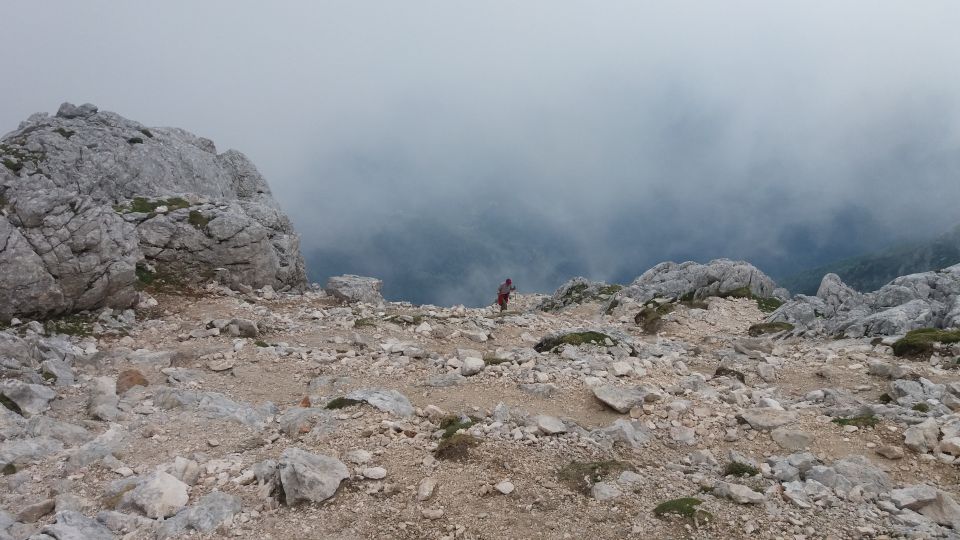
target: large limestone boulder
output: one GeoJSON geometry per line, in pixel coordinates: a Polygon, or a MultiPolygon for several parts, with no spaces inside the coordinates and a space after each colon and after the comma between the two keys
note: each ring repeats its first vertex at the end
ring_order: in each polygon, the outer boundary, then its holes
{"type": "Polygon", "coordinates": [[[327,293],[342,301],[350,303],[359,302],[371,304],[382,304],[384,300],[381,294],[382,281],[376,278],[353,275],[346,275],[330,277],[327,282],[325,289],[327,293]]]}
{"type": "Polygon", "coordinates": [[[701,299],[709,297],[747,292],[762,299],[772,297],[784,300],[789,298],[787,290],[776,287],[775,282],[761,271],[749,263],[724,259],[718,259],[705,264],[690,262],[679,263],[665,262],[658,264],[637,278],[616,296],[621,297],[626,296],[642,303],[657,297],[680,299],[685,298],[701,299]]]}
{"type": "Polygon", "coordinates": [[[322,502],[335,494],[341,482],[350,476],[346,466],[340,461],[334,458],[310,453],[297,448],[287,448],[282,454],[278,463],[279,477],[287,505],[293,505],[300,501],[322,502]]]}
{"type": "Polygon", "coordinates": [[[0,299],[0,321],[16,316],[44,316],[100,307],[129,307],[136,301],[136,266],[140,263],[186,282],[217,277],[230,286],[271,287],[278,290],[304,287],[306,277],[297,235],[271,194],[267,183],[247,157],[233,150],[217,153],[213,142],[176,128],[151,128],[90,105],[63,104],[55,117],[38,112],[0,140],[0,299]]]}
{"type": "Polygon", "coordinates": [[[604,301],[623,288],[618,285],[613,285],[600,281],[592,281],[583,277],[575,277],[562,285],[549,297],[544,299],[536,308],[546,311],[555,311],[571,305],[575,305],[591,301],[604,301]]]}

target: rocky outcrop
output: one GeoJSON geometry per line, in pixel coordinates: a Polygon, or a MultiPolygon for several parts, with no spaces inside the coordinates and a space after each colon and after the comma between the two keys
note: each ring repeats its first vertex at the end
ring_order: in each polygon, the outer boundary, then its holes
{"type": "Polygon", "coordinates": [[[78,107],[65,103],[54,117],[38,112],[0,140],[0,315],[2,321],[18,315],[43,316],[102,307],[130,307],[136,300],[137,265],[185,283],[216,276],[230,286],[271,287],[277,290],[300,289],[305,283],[305,272],[297,235],[274,199],[265,180],[247,158],[234,150],[218,153],[212,141],[176,128],[150,128],[89,104],[78,107]]]}
{"type": "Polygon", "coordinates": [[[545,311],[555,311],[571,305],[581,304],[590,301],[604,301],[623,288],[619,285],[613,285],[600,281],[592,281],[583,277],[576,277],[563,284],[549,297],[545,299],[538,305],[538,309],[545,311]]]}
{"type": "Polygon", "coordinates": [[[347,274],[341,276],[329,277],[324,291],[343,302],[351,303],[360,302],[378,305],[384,302],[381,292],[382,281],[375,278],[347,274]]]}
{"type": "Polygon", "coordinates": [[[695,300],[719,296],[749,296],[787,300],[790,296],[785,289],[777,288],[775,282],[761,271],[749,263],[724,259],[718,259],[705,264],[690,262],[679,263],[663,262],[648,270],[617,294],[617,298],[628,297],[642,303],[658,297],[673,299],[686,299],[695,300]]]}
{"type": "Polygon", "coordinates": [[[816,296],[797,295],[793,300],[783,305],[768,317],[769,322],[789,322],[798,329],[794,333],[841,335],[852,337],[879,335],[899,335],[918,328],[948,328],[960,325],[960,264],[942,270],[902,276],[874,292],[860,293],[847,286],[833,273],[824,277],[816,296]]]}

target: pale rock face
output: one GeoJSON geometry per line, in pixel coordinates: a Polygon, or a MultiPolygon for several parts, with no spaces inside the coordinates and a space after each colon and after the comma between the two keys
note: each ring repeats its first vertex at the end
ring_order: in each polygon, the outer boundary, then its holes
{"type": "Polygon", "coordinates": [[[352,275],[343,275],[329,278],[326,285],[325,290],[334,297],[342,301],[350,303],[360,302],[377,305],[382,304],[384,300],[381,294],[382,285],[382,281],[375,278],[352,275]]]}
{"type": "Polygon", "coordinates": [[[949,328],[960,324],[960,264],[942,270],[920,273],[899,277],[875,292],[859,293],[847,286],[834,274],[825,275],[816,297],[799,295],[770,315],[767,320],[771,322],[789,322],[808,335],[824,334],[857,337],[880,335],[899,335],[915,329],[927,327],[949,328]]]}
{"type": "Polygon", "coordinates": [[[279,478],[285,494],[287,504],[292,505],[300,501],[307,501],[320,502],[330,498],[335,494],[341,482],[350,476],[347,467],[337,459],[327,456],[312,454],[296,448],[288,448],[282,454],[279,461],[279,478]]]}
{"type": "Polygon", "coordinates": [[[132,491],[130,499],[132,503],[148,517],[156,519],[170,517],[187,504],[188,500],[188,486],[173,476],[164,472],[158,471],[151,474],[132,491]]]}
{"type": "Polygon", "coordinates": [[[617,294],[617,298],[628,297],[642,303],[657,297],[670,298],[680,298],[686,295],[692,295],[696,300],[719,295],[744,288],[749,289],[753,295],[760,297],[776,297],[786,301],[788,297],[786,291],[777,287],[774,281],[748,262],[719,259],[705,264],[686,262],[679,264],[672,262],[666,262],[658,264],[637,278],[627,287],[617,294]]]}
{"type": "Polygon", "coordinates": [[[176,128],[150,128],[90,105],[63,104],[56,116],[35,114],[0,141],[0,158],[9,164],[0,171],[0,321],[19,316],[45,316],[101,307],[130,307],[137,299],[135,267],[142,260],[168,273],[176,273],[188,281],[215,276],[230,286],[272,287],[277,290],[300,289],[305,285],[305,272],[298,239],[290,223],[271,196],[267,183],[245,156],[233,150],[218,154],[212,142],[176,128]],[[132,200],[141,197],[155,208],[166,207],[166,212],[134,212],[132,200]]]}

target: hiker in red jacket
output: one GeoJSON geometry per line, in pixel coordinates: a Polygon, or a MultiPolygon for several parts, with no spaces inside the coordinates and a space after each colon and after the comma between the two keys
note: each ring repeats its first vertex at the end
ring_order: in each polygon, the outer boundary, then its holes
{"type": "Polygon", "coordinates": [[[503,311],[507,309],[507,305],[509,300],[510,292],[516,290],[516,287],[512,285],[512,281],[508,278],[504,283],[499,286],[498,291],[497,303],[500,307],[500,310],[503,311]]]}

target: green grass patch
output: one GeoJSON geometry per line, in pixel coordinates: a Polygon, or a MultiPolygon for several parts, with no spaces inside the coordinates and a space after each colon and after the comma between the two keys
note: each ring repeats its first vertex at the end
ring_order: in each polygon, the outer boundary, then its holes
{"type": "Polygon", "coordinates": [[[258,347],[264,348],[270,346],[268,343],[262,340],[257,340],[253,343],[258,347]]]}
{"type": "Polygon", "coordinates": [[[143,128],[139,130],[142,134],[149,138],[153,138],[154,136],[150,130],[146,128],[143,128]]]}
{"type": "Polygon", "coordinates": [[[761,323],[750,326],[748,330],[748,335],[755,337],[763,335],[771,334],[794,330],[794,325],[786,322],[772,322],[770,323],[761,323]]]}
{"type": "Polygon", "coordinates": [[[875,416],[871,415],[863,415],[859,416],[846,418],[836,418],[831,421],[834,423],[841,426],[846,426],[850,425],[860,427],[874,427],[879,423],[879,419],[875,416]]]}
{"type": "Polygon", "coordinates": [[[585,332],[575,332],[544,338],[533,347],[538,352],[552,351],[563,345],[579,346],[585,344],[593,344],[601,346],[605,346],[605,340],[610,339],[612,343],[617,344],[616,340],[605,334],[598,332],[589,331],[585,332]]]}
{"type": "Polygon", "coordinates": [[[457,415],[450,415],[441,420],[440,427],[445,432],[441,435],[441,439],[446,439],[452,437],[461,429],[465,430],[474,425],[474,420],[470,419],[464,420],[457,415]]]}
{"type": "Polygon", "coordinates": [[[907,357],[928,357],[934,352],[936,343],[949,344],[960,342],[960,330],[943,330],[935,328],[923,328],[908,332],[905,336],[893,344],[893,351],[896,356],[907,357]]]}
{"type": "Polygon", "coordinates": [[[205,231],[206,228],[210,221],[210,219],[202,214],[200,211],[195,210],[191,210],[188,217],[188,222],[198,230],[205,231]]]}
{"type": "Polygon", "coordinates": [[[2,405],[6,408],[22,416],[23,413],[20,407],[12,400],[6,396],[0,393],[0,405],[2,405]]]}
{"type": "Polygon", "coordinates": [[[705,301],[699,300],[680,300],[678,303],[690,309],[702,309],[706,310],[709,306],[705,301]]]}
{"type": "Polygon", "coordinates": [[[892,402],[893,400],[891,396],[887,393],[883,393],[878,397],[878,401],[882,404],[888,404],[892,402]]]}
{"type": "Polygon", "coordinates": [[[9,463],[5,465],[0,473],[5,476],[13,475],[18,471],[14,463],[9,463]]]}
{"type": "Polygon", "coordinates": [[[757,297],[756,300],[759,309],[764,312],[771,313],[775,311],[783,305],[783,301],[776,298],[771,297],[767,298],[763,298],[757,297]]]}
{"type": "Polygon", "coordinates": [[[54,129],[53,132],[57,133],[64,137],[66,139],[68,139],[75,134],[75,132],[61,127],[54,129]]]}
{"type": "Polygon", "coordinates": [[[114,210],[120,213],[138,213],[155,214],[157,208],[164,206],[170,211],[182,209],[190,207],[190,203],[181,197],[173,197],[165,199],[160,199],[152,200],[145,197],[134,197],[128,205],[118,204],[114,206],[114,210]]]}
{"type": "Polygon", "coordinates": [[[366,318],[359,318],[354,321],[354,328],[371,327],[376,327],[375,320],[371,317],[366,318]]]}
{"type": "Polygon", "coordinates": [[[2,162],[4,166],[13,172],[18,173],[23,167],[23,163],[20,161],[16,161],[9,158],[5,158],[2,162]]]}
{"type": "Polygon", "coordinates": [[[485,356],[483,359],[485,365],[490,366],[503,364],[512,362],[512,360],[497,357],[493,356],[485,356]]]}
{"type": "Polygon", "coordinates": [[[448,438],[442,439],[438,446],[434,452],[434,456],[439,460],[465,461],[469,456],[470,449],[479,445],[480,441],[471,435],[464,433],[458,433],[448,438]]]}
{"type": "Polygon", "coordinates": [[[674,311],[674,305],[670,303],[665,303],[658,305],[647,305],[634,317],[635,323],[641,327],[647,333],[652,334],[657,332],[663,325],[662,317],[674,311]]]}
{"type": "Polygon", "coordinates": [[[617,460],[604,460],[606,461],[585,462],[573,461],[561,468],[558,472],[558,478],[560,482],[571,490],[588,496],[594,484],[614,475],[618,475],[627,470],[634,470],[633,466],[628,463],[617,460]]]}
{"type": "Polygon", "coordinates": [[[927,413],[930,411],[930,407],[927,403],[921,402],[922,403],[918,403],[912,407],[912,410],[923,413],[927,413]]]}
{"type": "Polygon", "coordinates": [[[729,476],[744,477],[755,476],[759,473],[758,469],[750,465],[738,462],[730,462],[726,467],[724,471],[724,476],[729,476]]]}
{"type": "Polygon", "coordinates": [[[709,512],[696,509],[703,501],[699,499],[690,497],[685,497],[666,501],[661,503],[654,508],[653,512],[656,517],[663,517],[667,515],[675,515],[689,519],[700,520],[700,519],[707,520],[713,517],[709,512]]]}
{"type": "Polygon", "coordinates": [[[139,137],[132,137],[128,139],[127,140],[128,144],[133,145],[139,144],[143,144],[144,142],[143,138],[139,137]]]}
{"type": "Polygon", "coordinates": [[[623,289],[623,286],[618,284],[613,284],[599,289],[598,294],[602,296],[611,296],[616,293],[623,289]]]}
{"type": "Polygon", "coordinates": [[[331,410],[335,410],[340,409],[351,406],[357,405],[363,402],[359,400],[350,399],[345,397],[339,397],[332,400],[325,405],[325,409],[331,410]]]}
{"type": "Polygon", "coordinates": [[[751,299],[755,297],[749,287],[741,287],[733,290],[722,292],[717,295],[721,298],[747,298],[751,299]]]}
{"type": "Polygon", "coordinates": [[[79,337],[87,337],[93,334],[93,322],[88,316],[76,314],[65,316],[60,318],[47,320],[44,324],[45,330],[49,335],[62,334],[79,337]]]}

